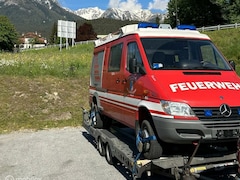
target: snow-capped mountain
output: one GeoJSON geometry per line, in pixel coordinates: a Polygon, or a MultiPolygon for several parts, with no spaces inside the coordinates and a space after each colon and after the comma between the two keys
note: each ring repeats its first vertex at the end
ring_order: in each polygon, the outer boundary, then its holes
{"type": "MultiPolygon", "coordinates": [[[[55,24],[60,20],[74,21],[79,23],[79,25],[86,21],[84,20],[86,19],[90,20],[95,19],[100,19],[93,22],[97,24],[96,33],[103,34],[107,34],[110,30],[98,27],[102,26],[98,24],[104,17],[106,20],[104,25],[105,27],[109,18],[113,18],[108,21],[112,23],[112,19],[123,20],[146,21],[151,22],[155,22],[157,15],[161,20],[164,14],[152,14],[149,10],[129,11],[125,11],[127,10],[113,8],[105,10],[102,10],[98,8],[92,8],[80,9],[76,11],[73,11],[63,7],[60,5],[59,0],[0,0],[0,9],[1,15],[7,16],[14,25],[19,33],[32,32],[37,32],[41,34],[46,37],[49,37],[52,31],[55,24]]],[[[112,25],[110,23],[109,27],[112,25]]]]}
{"type": "Polygon", "coordinates": [[[89,20],[101,18],[101,17],[104,12],[104,10],[102,10],[97,7],[92,7],[94,8],[80,9],[76,11],[74,11],[75,14],[85,19],[89,20]]]}
{"type": "Polygon", "coordinates": [[[58,0],[0,0],[0,14],[8,17],[9,19],[14,25],[19,33],[32,32],[37,32],[45,36],[49,36],[53,27],[54,23],[58,22],[58,20],[79,21],[84,20],[81,17],[69,12],[62,8],[62,7],[58,2],[58,0]]]}
{"type": "Polygon", "coordinates": [[[80,9],[76,11],[72,11],[72,12],[81,17],[88,20],[96,19],[101,18],[109,18],[121,20],[143,21],[152,21],[154,18],[155,20],[158,15],[161,20],[164,15],[162,14],[153,14],[151,11],[147,10],[129,11],[117,8],[110,8],[106,10],[105,11],[98,8],[99,7],[94,7],[92,8],[88,8],[80,9]]]}
{"type": "MultiPolygon", "coordinates": [[[[0,0],[0,3],[3,3],[4,6],[13,6],[11,5],[19,6],[19,5],[28,3],[29,0],[0,0]]],[[[32,2],[30,3],[35,2],[36,2],[43,5],[47,5],[49,9],[52,9],[53,5],[57,5],[60,6],[58,2],[58,0],[31,0],[32,2]]]]}

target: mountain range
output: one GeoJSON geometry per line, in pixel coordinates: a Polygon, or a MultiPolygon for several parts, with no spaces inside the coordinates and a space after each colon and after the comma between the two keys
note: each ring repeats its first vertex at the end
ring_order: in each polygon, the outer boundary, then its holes
{"type": "Polygon", "coordinates": [[[30,32],[37,32],[42,34],[43,36],[48,37],[54,24],[59,20],[80,21],[84,19],[72,13],[67,11],[60,6],[57,0],[0,0],[0,15],[6,16],[13,23],[19,34],[30,32]]]}
{"type": "MultiPolygon", "coordinates": [[[[34,32],[38,32],[47,38],[50,34],[54,24],[59,20],[64,20],[73,21],[77,22],[78,26],[85,22],[92,23],[95,28],[97,24],[103,28],[96,28],[98,29],[105,29],[102,23],[104,18],[105,22],[108,18],[112,23],[112,20],[121,21],[128,21],[125,23],[129,23],[131,21],[142,21],[155,22],[157,15],[161,21],[165,16],[162,14],[153,14],[148,10],[130,11],[125,11],[121,9],[111,8],[106,10],[102,10],[96,7],[92,8],[80,9],[76,11],[71,10],[61,6],[58,2],[58,0],[0,0],[0,14],[8,17],[10,21],[14,24],[16,28],[19,33],[34,32]],[[99,22],[100,20],[101,24],[99,22]]],[[[99,31],[98,34],[102,34],[106,32],[103,31],[99,31]]],[[[121,22],[117,24],[122,24],[121,22]]]]}
{"type": "Polygon", "coordinates": [[[108,18],[120,20],[140,21],[155,21],[155,20],[157,16],[162,20],[164,19],[166,15],[164,14],[153,14],[151,11],[143,9],[139,10],[132,11],[128,11],[118,8],[110,8],[106,10],[99,9],[98,7],[89,7],[91,8],[78,9],[80,10],[73,11],[66,9],[67,10],[85,19],[89,20],[103,18],[108,18]]]}

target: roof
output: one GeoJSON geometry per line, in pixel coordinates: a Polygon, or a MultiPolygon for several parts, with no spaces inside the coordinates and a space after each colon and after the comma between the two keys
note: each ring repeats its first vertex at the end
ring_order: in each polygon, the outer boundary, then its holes
{"type": "Polygon", "coordinates": [[[20,41],[23,45],[25,43],[25,39],[37,39],[38,43],[43,43],[44,45],[45,41],[45,38],[42,37],[41,34],[36,33],[38,32],[33,33],[35,32],[29,32],[25,34],[22,34],[21,38],[20,36],[20,41]]]}
{"type": "Polygon", "coordinates": [[[101,38],[95,41],[95,46],[100,46],[107,43],[122,37],[132,34],[138,34],[140,38],[141,37],[165,37],[188,38],[207,39],[211,39],[205,34],[203,34],[196,30],[182,29],[174,29],[168,28],[171,26],[166,25],[162,25],[155,27],[157,26],[151,27],[150,25],[148,26],[143,27],[138,24],[134,24],[130,25],[126,25],[126,26],[120,28],[120,30],[115,33],[112,33],[103,38],[101,38]]]}

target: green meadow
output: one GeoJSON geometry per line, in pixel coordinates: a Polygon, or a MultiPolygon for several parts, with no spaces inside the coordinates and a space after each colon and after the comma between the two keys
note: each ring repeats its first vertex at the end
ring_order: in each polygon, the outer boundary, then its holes
{"type": "Polygon", "coordinates": [[[57,47],[38,50],[30,50],[17,53],[1,53],[0,56],[0,112],[0,133],[5,133],[18,130],[30,129],[35,130],[57,127],[74,126],[80,126],[82,121],[82,107],[88,108],[88,92],[90,65],[92,57],[93,45],[92,43],[89,44],[79,45],[65,49],[60,52],[57,47]]]}
{"type": "MultiPolygon", "coordinates": [[[[28,129],[35,130],[58,127],[75,126],[81,126],[82,122],[82,107],[89,109],[88,100],[88,90],[90,69],[93,49],[93,43],[88,44],[82,44],[59,51],[58,47],[49,48],[38,50],[30,50],[17,53],[0,53],[0,133],[7,133],[13,131],[24,130],[28,129]]],[[[225,30],[209,32],[203,32],[209,35],[217,46],[228,60],[234,60],[236,64],[236,71],[240,75],[240,48],[239,37],[240,29],[225,30]]]]}

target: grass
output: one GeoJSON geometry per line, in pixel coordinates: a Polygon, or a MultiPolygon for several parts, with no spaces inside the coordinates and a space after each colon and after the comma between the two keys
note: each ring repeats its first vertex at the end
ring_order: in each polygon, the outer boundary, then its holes
{"type": "Polygon", "coordinates": [[[25,76],[32,77],[44,76],[48,75],[61,78],[66,77],[75,77],[84,76],[89,74],[89,65],[92,56],[93,44],[88,44],[80,46],[82,47],[77,46],[70,48],[72,49],[66,50],[64,49],[60,52],[58,48],[48,48],[41,50],[32,50],[21,53],[17,53],[13,54],[9,53],[5,53],[0,55],[1,59],[0,60],[0,74],[7,75],[25,76]]]}
{"type": "Polygon", "coordinates": [[[82,116],[81,106],[86,107],[88,106],[87,100],[88,92],[88,82],[89,78],[83,77],[78,79],[76,78],[64,79],[52,77],[42,77],[34,78],[22,77],[0,76],[0,88],[2,89],[0,97],[1,104],[0,105],[0,132],[7,132],[22,129],[41,129],[54,127],[73,126],[81,126],[82,116]]]}
{"type": "Polygon", "coordinates": [[[58,48],[52,48],[41,50],[33,50],[14,54],[8,53],[0,54],[0,90],[0,133],[7,133],[13,131],[24,129],[34,129],[36,130],[55,127],[78,126],[82,124],[82,111],[81,107],[88,107],[88,90],[90,67],[92,56],[93,44],[86,44],[73,47],[68,50],[63,50],[59,52],[58,48]]]}
{"type": "MultiPolygon", "coordinates": [[[[0,128],[0,134],[25,129],[31,129],[38,130],[47,128],[71,126],[82,126],[82,107],[88,108],[88,92],[89,78],[93,48],[93,44],[86,44],[78,45],[67,50],[62,48],[61,53],[58,48],[50,48],[39,50],[31,50],[19,53],[0,53],[0,128]]],[[[240,45],[237,40],[240,29],[232,29],[210,32],[206,32],[217,46],[227,58],[235,61],[237,65],[237,71],[240,75],[240,45]]]]}
{"type": "Polygon", "coordinates": [[[240,75],[240,53],[239,49],[240,49],[239,37],[240,29],[225,29],[227,30],[213,31],[208,31],[203,33],[205,33],[210,37],[219,49],[228,60],[234,60],[237,66],[236,65],[236,70],[240,75]]]}

